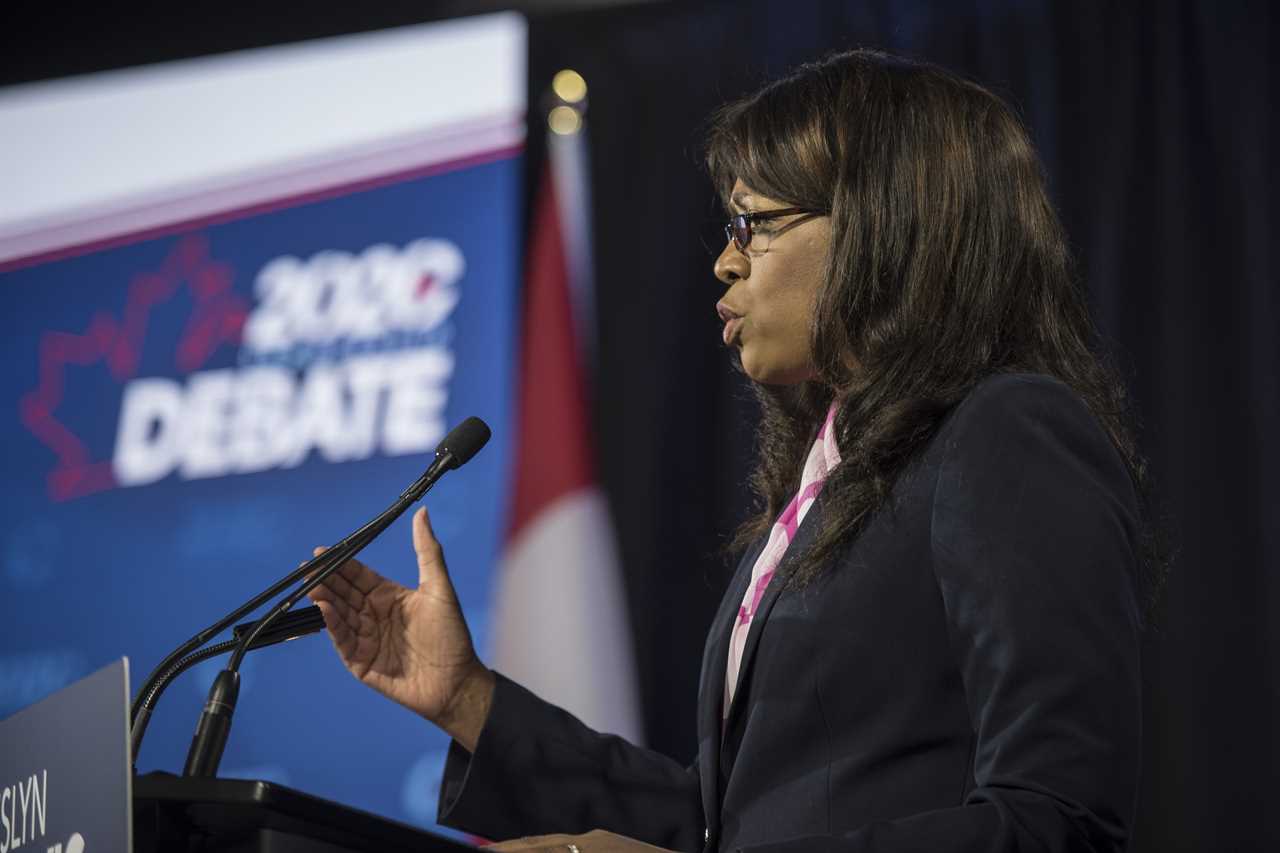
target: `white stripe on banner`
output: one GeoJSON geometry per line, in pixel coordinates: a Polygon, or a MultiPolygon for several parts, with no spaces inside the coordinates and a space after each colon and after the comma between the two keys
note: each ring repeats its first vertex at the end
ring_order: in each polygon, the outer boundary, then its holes
{"type": "Polygon", "coordinates": [[[547,134],[548,153],[565,250],[569,288],[581,364],[586,367],[587,387],[592,388],[593,366],[596,362],[596,333],[592,241],[590,217],[591,199],[589,176],[589,149],[586,143],[587,128],[585,124],[576,134],[547,134]]]}
{"type": "Polygon", "coordinates": [[[506,550],[499,572],[492,617],[494,659],[503,673],[542,697],[551,698],[591,727],[623,736],[634,743],[643,743],[626,600],[621,585],[621,571],[606,503],[600,491],[594,485],[556,500],[526,524],[506,550]]]}
{"type": "Polygon", "coordinates": [[[514,12],[261,49],[0,89],[0,261],[256,204],[281,194],[292,195],[522,144],[525,91],[525,20],[514,12]]]}

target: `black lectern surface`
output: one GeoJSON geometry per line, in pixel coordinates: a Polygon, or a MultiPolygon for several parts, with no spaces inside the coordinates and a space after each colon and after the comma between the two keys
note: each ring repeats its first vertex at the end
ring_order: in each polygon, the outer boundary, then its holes
{"type": "Polygon", "coordinates": [[[134,853],[326,853],[350,853],[372,851],[391,853],[475,853],[472,846],[276,784],[259,781],[213,778],[185,778],[155,771],[133,779],[134,853]]]}

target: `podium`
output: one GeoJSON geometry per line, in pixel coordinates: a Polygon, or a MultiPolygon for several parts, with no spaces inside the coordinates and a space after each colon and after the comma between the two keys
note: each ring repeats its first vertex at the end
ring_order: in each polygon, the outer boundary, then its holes
{"type": "Polygon", "coordinates": [[[0,781],[4,818],[0,825],[0,850],[55,851],[59,853],[161,853],[463,853],[476,847],[273,783],[235,779],[183,777],[161,772],[133,775],[130,757],[128,666],[123,658],[0,722],[0,781]]]}
{"type": "Polygon", "coordinates": [[[214,778],[188,778],[155,771],[133,779],[133,853],[306,853],[363,853],[460,853],[477,849],[472,846],[269,782],[214,778]]]}

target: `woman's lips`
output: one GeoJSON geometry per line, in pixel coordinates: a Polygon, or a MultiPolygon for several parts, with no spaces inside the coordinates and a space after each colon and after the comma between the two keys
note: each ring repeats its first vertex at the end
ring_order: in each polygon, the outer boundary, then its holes
{"type": "Polygon", "coordinates": [[[727,321],[724,326],[722,332],[723,340],[726,346],[733,345],[741,327],[742,322],[741,318],[735,317],[727,321]]]}
{"type": "Polygon", "coordinates": [[[726,346],[732,345],[739,334],[742,324],[742,316],[722,302],[716,304],[717,313],[724,323],[722,337],[726,346]]]}

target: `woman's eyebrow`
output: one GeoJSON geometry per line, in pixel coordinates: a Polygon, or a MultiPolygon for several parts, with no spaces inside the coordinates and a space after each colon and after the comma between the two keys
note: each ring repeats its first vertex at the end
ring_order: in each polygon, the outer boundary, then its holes
{"type": "Polygon", "coordinates": [[[748,202],[754,198],[750,193],[742,192],[737,192],[732,195],[730,200],[732,204],[741,210],[748,210],[750,206],[748,202]]]}

